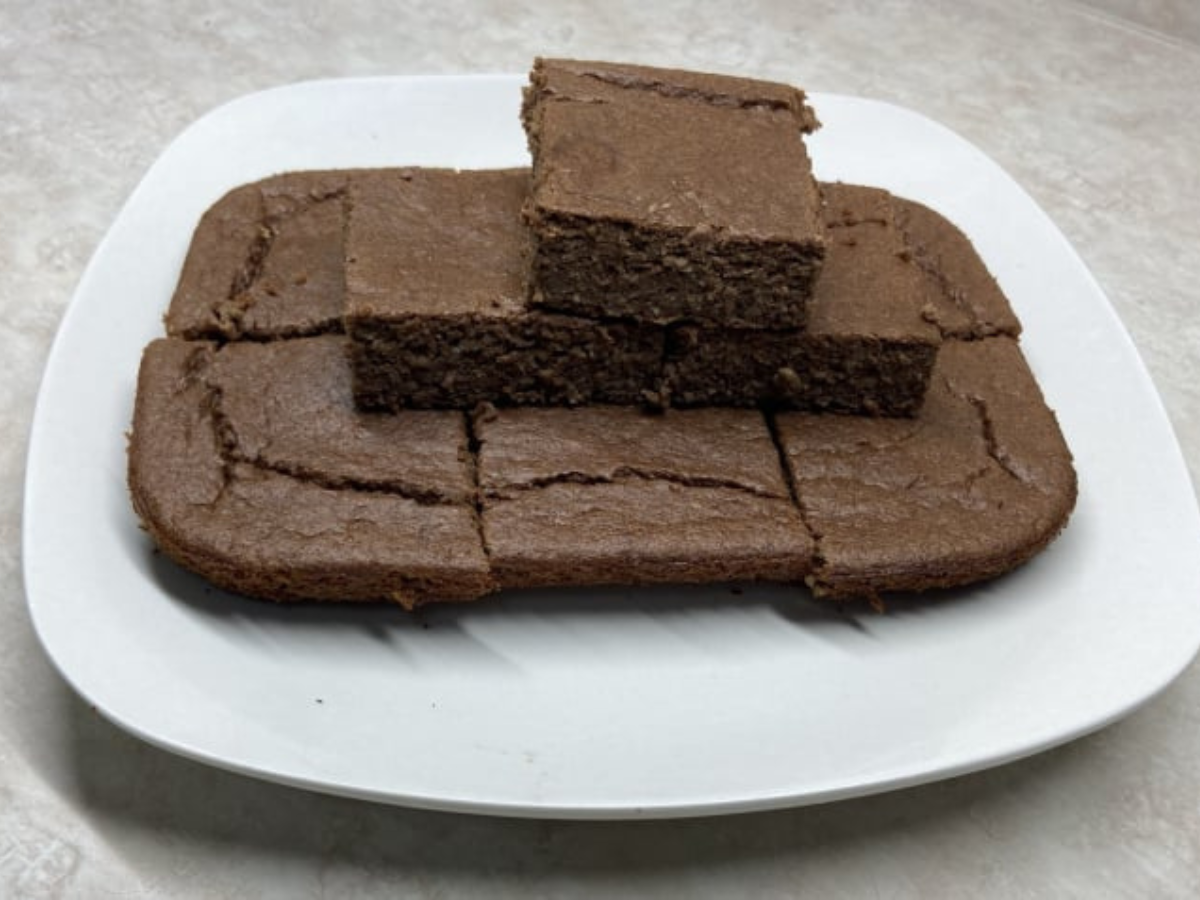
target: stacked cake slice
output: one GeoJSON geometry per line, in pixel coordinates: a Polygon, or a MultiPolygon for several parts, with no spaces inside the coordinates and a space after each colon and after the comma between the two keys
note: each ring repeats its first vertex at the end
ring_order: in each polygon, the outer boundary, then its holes
{"type": "Polygon", "coordinates": [[[818,125],[802,91],[783,85],[729,77],[604,64],[537,60],[521,112],[533,158],[532,187],[526,213],[533,235],[533,302],[541,307],[597,318],[615,316],[662,324],[692,320],[719,327],[803,327],[826,248],[820,198],[802,136],[818,125]]]}
{"type": "Polygon", "coordinates": [[[800,91],[780,85],[734,78],[609,65],[538,61],[522,112],[534,158],[532,173],[421,171],[368,173],[350,181],[346,247],[346,325],[352,341],[357,401],[367,409],[470,407],[476,404],[615,404],[769,406],[911,416],[920,407],[941,335],[923,316],[932,292],[902,241],[888,196],[883,191],[815,183],[802,136],[817,124],[800,91]]]}

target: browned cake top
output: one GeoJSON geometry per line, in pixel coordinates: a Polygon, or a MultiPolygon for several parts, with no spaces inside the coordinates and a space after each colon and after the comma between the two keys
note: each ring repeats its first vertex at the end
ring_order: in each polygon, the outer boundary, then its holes
{"type": "Polygon", "coordinates": [[[817,284],[809,314],[808,330],[816,335],[906,338],[923,342],[937,342],[940,332],[923,317],[935,289],[907,251],[903,236],[895,224],[891,195],[882,189],[838,183],[823,183],[821,187],[825,202],[824,211],[827,227],[827,246],[825,264],[817,284]]]}
{"type": "Polygon", "coordinates": [[[144,352],[129,448],[129,483],[135,507],[154,539],[170,556],[224,588],[273,599],[392,600],[408,604],[427,598],[473,598],[493,589],[473,509],[463,487],[470,485],[463,416],[455,413],[409,413],[383,418],[354,413],[345,392],[340,337],[217,346],[166,338],[151,343],[144,352]]]}
{"type": "Polygon", "coordinates": [[[582,409],[542,408],[506,409],[476,424],[480,442],[480,487],[487,493],[500,494],[554,481],[603,482],[626,477],[660,479],[691,486],[725,486],[764,496],[785,498],[789,495],[766,423],[759,411],[719,408],[651,413],[622,407],[599,406],[582,409]]]}
{"type": "Polygon", "coordinates": [[[167,333],[180,337],[230,339],[309,335],[339,331],[343,304],[343,234],[345,184],[354,173],[334,170],[283,174],[232,190],[208,210],[198,226],[166,318],[167,333]]]}
{"type": "Polygon", "coordinates": [[[384,318],[446,314],[507,315],[524,310],[527,236],[519,213],[528,189],[528,170],[464,171],[425,169],[395,170],[367,174],[351,182],[346,241],[347,315],[384,318]]]}
{"type": "Polygon", "coordinates": [[[406,411],[400,415],[362,414],[354,406],[344,338],[333,335],[288,341],[231,343],[216,351],[203,380],[213,394],[213,410],[218,416],[229,455],[264,467],[327,485],[396,492],[430,502],[467,502],[475,486],[466,464],[467,440],[463,415],[452,411],[406,411]]]}
{"type": "Polygon", "coordinates": [[[815,574],[818,589],[833,595],[869,593],[876,588],[897,590],[929,588],[969,582],[1005,572],[1033,554],[1055,536],[1074,505],[1076,486],[1070,451],[1015,340],[1003,336],[971,341],[950,340],[942,347],[924,407],[914,419],[891,419],[788,413],[777,417],[779,435],[807,521],[819,537],[821,564],[815,574]]]}
{"type": "Polygon", "coordinates": [[[820,127],[816,117],[807,103],[804,91],[782,83],[727,75],[631,64],[551,58],[538,58],[534,63],[531,79],[535,90],[561,92],[588,81],[623,89],[644,91],[672,98],[732,108],[762,108],[790,112],[801,132],[809,133],[820,127]]]}
{"type": "Polygon", "coordinates": [[[649,414],[629,407],[590,407],[581,409],[506,409],[480,419],[474,427],[479,440],[478,470],[483,497],[483,526],[493,570],[501,586],[553,584],[687,582],[745,579],[800,580],[811,567],[812,539],[791,499],[767,423],[759,411],[710,409],[649,414]]]}
{"type": "Polygon", "coordinates": [[[970,240],[955,224],[939,213],[916,201],[893,196],[897,223],[913,252],[915,260],[935,287],[926,315],[948,337],[974,338],[1002,334],[1017,337],[1022,328],[1007,299],[970,240]]]}
{"type": "Polygon", "coordinates": [[[779,84],[640,67],[558,60],[538,60],[527,98],[525,119],[534,151],[533,211],[539,215],[572,215],[684,230],[701,227],[734,237],[812,242],[819,233],[818,198],[801,132],[816,126],[802,92],[779,84]]]}

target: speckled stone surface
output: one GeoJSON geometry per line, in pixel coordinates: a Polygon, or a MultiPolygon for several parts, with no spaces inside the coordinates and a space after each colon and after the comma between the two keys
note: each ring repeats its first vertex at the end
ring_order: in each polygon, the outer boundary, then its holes
{"type": "Polygon", "coordinates": [[[1190,0],[800,2],[753,0],[733,4],[533,2],[293,4],[286,14],[250,4],[53,2],[33,5],[0,0],[0,542],[0,897],[572,897],[648,895],[690,897],[1188,897],[1200,895],[1200,673],[1195,665],[1150,706],[1100,733],[1019,763],[926,787],[838,804],[724,819],[626,824],[507,821],[403,810],[310,794],[226,774],[153,749],[98,718],[55,673],[36,642],[24,603],[19,553],[26,437],[40,374],[56,325],[92,251],[145,169],[183,127],[219,103],[257,89],[313,77],[477,71],[524,72],[535,53],[632,60],[736,72],[898,102],[940,121],[980,146],[1029,190],[1071,240],[1122,316],[1158,384],[1194,477],[1200,473],[1200,118],[1190,114],[1200,77],[1200,14],[1190,0]]]}

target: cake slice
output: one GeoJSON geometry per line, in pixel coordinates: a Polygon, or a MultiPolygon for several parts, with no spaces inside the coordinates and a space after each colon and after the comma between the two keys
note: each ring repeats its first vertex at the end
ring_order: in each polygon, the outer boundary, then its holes
{"type": "Polygon", "coordinates": [[[980,258],[969,238],[953,223],[936,211],[916,201],[894,196],[893,201],[897,224],[912,252],[915,261],[935,288],[924,316],[946,336],[968,339],[998,335],[1019,337],[1021,325],[999,285],[980,258]]]}
{"type": "Polygon", "coordinates": [[[942,348],[923,410],[915,419],[881,419],[790,413],[778,415],[775,426],[804,517],[816,538],[817,551],[809,582],[818,595],[841,598],[875,595],[885,591],[916,591],[967,584],[1008,572],[1038,553],[1060,532],[1075,503],[1077,484],[1070,452],[1015,339],[1001,336],[969,341],[950,340],[942,348]]]}
{"type": "Polygon", "coordinates": [[[926,317],[942,288],[916,265],[894,220],[892,196],[881,189],[829,182],[822,185],[828,237],[824,269],[815,290],[806,330],[726,329],[693,325],[669,329],[665,384],[672,405],[763,405],[785,408],[894,416],[910,416],[920,409],[941,340],[940,332],[926,317]]]}
{"type": "Polygon", "coordinates": [[[346,285],[345,324],[351,343],[355,398],[364,409],[469,408],[479,403],[516,404],[643,403],[657,389],[663,346],[663,332],[657,327],[540,312],[527,308],[528,235],[519,215],[528,189],[528,170],[464,171],[414,169],[377,172],[352,180],[346,239],[346,285]]]}
{"type": "Polygon", "coordinates": [[[346,184],[352,173],[334,170],[284,174],[233,189],[204,214],[195,232],[166,317],[167,334],[190,339],[234,340],[305,336],[340,331],[344,300],[344,267],[342,241],[346,184]]]}
{"type": "Polygon", "coordinates": [[[531,284],[534,306],[596,318],[624,318],[657,324],[695,320],[720,326],[801,328],[825,251],[820,198],[802,136],[818,126],[803,92],[782,84],[656,68],[567,60],[538,59],[532,71],[522,112],[533,157],[532,186],[524,214],[534,237],[531,284]]]}
{"type": "Polygon", "coordinates": [[[141,365],[129,451],[128,479],[134,507],[155,543],[171,558],[226,590],[274,600],[391,600],[409,606],[425,601],[474,599],[495,588],[478,529],[464,419],[460,413],[413,412],[380,418],[353,410],[341,337],[321,337],[262,343],[234,343],[221,348],[209,342],[160,339],[147,346],[141,365]]]}
{"type": "Polygon", "coordinates": [[[810,569],[813,543],[788,490],[768,427],[761,413],[748,410],[712,409],[652,414],[629,408],[591,407],[580,409],[511,409],[480,417],[475,426],[485,542],[495,577],[502,587],[601,584],[689,583],[741,580],[800,581],[810,569]]]}

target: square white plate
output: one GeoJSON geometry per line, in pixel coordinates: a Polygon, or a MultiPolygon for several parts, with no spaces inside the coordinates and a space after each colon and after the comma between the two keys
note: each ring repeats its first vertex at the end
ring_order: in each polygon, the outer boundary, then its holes
{"type": "Polygon", "coordinates": [[[200,213],[229,188],[282,170],[411,164],[488,168],[527,164],[517,112],[522,78],[486,76],[329,81],[294,85],[246,97],[216,110],[185,131],[151,168],[96,251],[62,323],[42,384],[29,452],[24,533],[25,578],[31,614],[46,651],[73,687],[116,723],[158,745],[229,769],[310,788],[410,805],[505,814],[574,817],[677,816],[811,803],[913,784],[1001,763],[1070,739],[1124,715],[1167,685],[1191,659],[1200,641],[1200,520],[1185,467],[1157,395],[1114,311],[1063,236],[1022,190],[981,152],[943,127],[894,105],[833,95],[812,98],[825,126],[810,143],[819,177],[877,185],[936,207],[965,229],[995,273],[1026,325],[1024,347],[1076,455],[1082,494],[1070,527],[1048,552],[1006,579],[874,615],[842,616],[787,588],[541,591],[408,616],[398,609],[277,608],[217,592],[153,553],[131,510],[125,487],[125,442],[140,351],[155,336],[200,213]]]}

